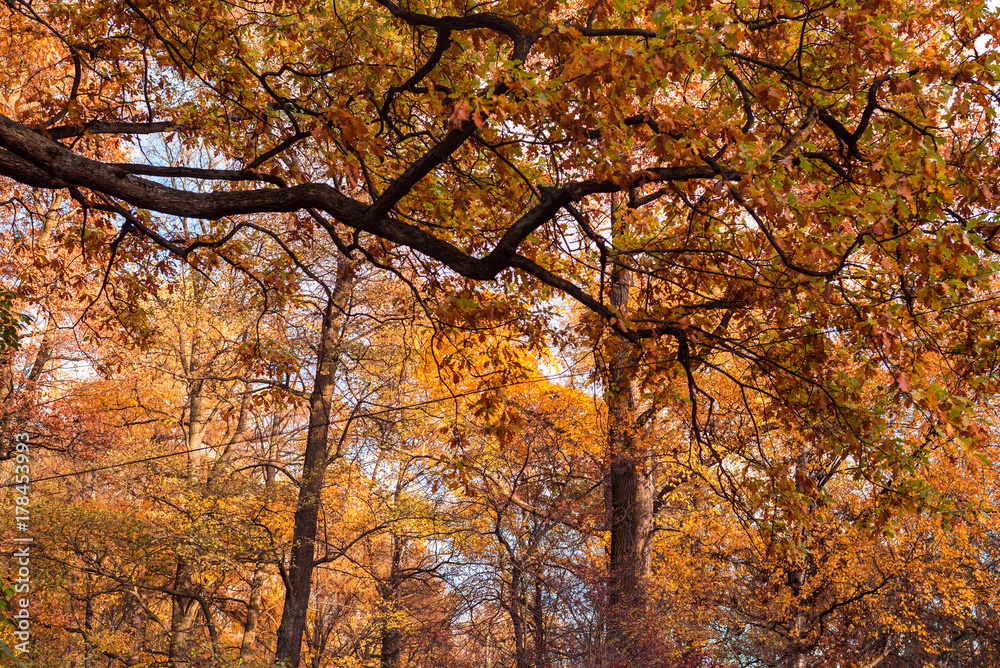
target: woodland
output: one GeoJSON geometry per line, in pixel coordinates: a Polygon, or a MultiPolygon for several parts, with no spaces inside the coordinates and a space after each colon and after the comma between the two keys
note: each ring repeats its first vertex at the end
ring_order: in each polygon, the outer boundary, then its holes
{"type": "Polygon", "coordinates": [[[1000,666],[1000,201],[1000,11],[980,0],[94,0],[5,0],[0,6],[0,392],[0,662],[24,668],[877,668],[1000,666]],[[18,594],[18,552],[30,541],[30,587],[18,594]],[[19,608],[30,610],[30,640],[17,636],[19,608]]]}

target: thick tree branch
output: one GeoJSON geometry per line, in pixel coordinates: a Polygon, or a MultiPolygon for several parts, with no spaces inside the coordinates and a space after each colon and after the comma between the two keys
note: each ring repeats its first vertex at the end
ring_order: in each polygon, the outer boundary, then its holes
{"type": "Polygon", "coordinates": [[[270,183],[282,187],[286,185],[284,181],[278,177],[249,170],[230,170],[167,166],[155,166],[127,163],[116,163],[112,166],[122,169],[130,174],[171,178],[187,178],[203,180],[258,181],[270,183]]]}
{"type": "Polygon", "coordinates": [[[170,121],[163,121],[147,123],[110,122],[94,121],[85,124],[60,126],[40,130],[49,137],[55,140],[73,138],[85,134],[111,134],[134,135],[157,134],[173,130],[181,130],[186,126],[170,121]]]}
{"type": "MultiPolygon", "coordinates": [[[[477,129],[471,121],[448,133],[445,139],[412,164],[372,205],[362,204],[326,184],[311,183],[284,188],[212,193],[189,192],[137,177],[135,172],[198,177],[248,178],[249,172],[107,164],[86,158],[0,114],[0,147],[0,173],[32,186],[45,188],[84,187],[102,195],[111,211],[123,215],[134,228],[174,254],[185,257],[198,247],[217,247],[231,238],[241,226],[237,226],[221,239],[184,245],[168,240],[112,200],[170,215],[214,220],[229,216],[314,209],[325,212],[342,224],[423,253],[464,276],[476,280],[491,280],[506,268],[516,267],[574,298],[608,319],[616,314],[573,283],[516,254],[518,248],[526,238],[565,207],[589,195],[616,192],[648,183],[718,178],[739,179],[739,173],[721,165],[686,165],[640,170],[619,181],[580,181],[545,190],[541,201],[512,224],[491,252],[480,259],[420,228],[389,215],[393,207],[426,175],[446,160],[477,129]]],[[[630,332],[620,325],[619,332],[629,338],[642,338],[660,333],[674,333],[671,326],[647,332],[630,332]]]]}

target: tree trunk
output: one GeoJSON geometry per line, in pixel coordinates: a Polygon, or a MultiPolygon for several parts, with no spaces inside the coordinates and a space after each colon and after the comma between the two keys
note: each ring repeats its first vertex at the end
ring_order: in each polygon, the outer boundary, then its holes
{"type": "Polygon", "coordinates": [[[607,474],[606,489],[610,525],[607,641],[612,654],[635,657],[646,652],[640,640],[647,635],[641,627],[645,608],[645,581],[651,571],[651,542],[654,493],[651,479],[643,469],[641,461],[633,458],[621,457],[613,461],[607,474]]]}
{"type": "MultiPolygon", "coordinates": [[[[265,573],[263,558],[261,556],[255,565],[251,581],[247,615],[241,642],[240,657],[244,664],[248,664],[254,657],[262,600],[263,585],[265,573]]],[[[276,455],[280,416],[275,410],[272,415],[271,429],[268,441],[267,459],[268,463],[273,462],[276,455]]],[[[264,471],[264,490],[270,489],[275,482],[277,470],[272,466],[265,466],[264,471]]]]}
{"type": "MultiPolygon", "coordinates": [[[[388,582],[384,583],[380,586],[383,608],[389,616],[383,623],[381,631],[381,641],[380,662],[381,668],[398,668],[400,662],[402,645],[402,635],[396,615],[400,608],[402,593],[402,582],[401,565],[403,549],[403,539],[393,532],[392,537],[392,549],[388,582]]],[[[397,507],[399,494],[397,489],[396,497],[397,507]]]]}
{"type": "Polygon", "coordinates": [[[291,555],[287,573],[286,592],[275,652],[275,664],[288,668],[298,668],[303,635],[306,623],[314,563],[314,544],[317,534],[318,517],[328,461],[328,437],[332,402],[340,356],[340,336],[343,311],[353,287],[353,263],[343,259],[339,267],[336,284],[328,296],[323,318],[314,384],[310,399],[310,413],[299,494],[294,519],[291,555]]]}
{"type": "Polygon", "coordinates": [[[257,563],[251,580],[247,614],[241,641],[240,658],[246,664],[253,660],[262,601],[263,573],[263,564],[257,563]]]}
{"type": "Polygon", "coordinates": [[[93,624],[93,596],[91,578],[88,574],[87,579],[85,608],[84,627],[85,631],[83,652],[84,650],[84,668],[93,668],[93,659],[94,647],[92,642],[93,624]]]}
{"type": "Polygon", "coordinates": [[[176,668],[183,668],[189,665],[189,651],[192,631],[198,612],[198,607],[195,600],[182,595],[182,592],[189,591],[193,586],[187,559],[179,558],[176,567],[173,589],[178,593],[171,596],[171,624],[168,654],[170,665],[176,668]]]}
{"type": "MultiPolygon", "coordinates": [[[[602,373],[608,410],[607,469],[604,476],[605,509],[610,533],[606,643],[611,664],[635,664],[646,652],[643,639],[648,636],[638,627],[645,618],[645,581],[651,571],[651,542],[654,495],[652,478],[647,465],[645,447],[637,438],[636,367],[641,358],[641,351],[636,345],[612,332],[606,342],[602,373]]],[[[632,277],[627,269],[617,266],[611,272],[609,302],[623,317],[628,315],[632,277]]],[[[617,230],[618,222],[612,210],[612,237],[617,230]]]]}
{"type": "Polygon", "coordinates": [[[54,328],[54,324],[50,315],[49,321],[43,334],[42,340],[27,378],[30,382],[37,382],[41,376],[46,366],[52,357],[54,352],[54,345],[52,339],[52,335],[54,328]]]}
{"type": "MultiPolygon", "coordinates": [[[[193,588],[191,565],[186,557],[178,555],[175,570],[174,589],[177,593],[172,595],[171,628],[169,655],[173,666],[182,667],[188,665],[188,656],[192,629],[198,613],[198,607],[195,600],[182,595],[193,588]]],[[[192,487],[198,485],[200,475],[201,449],[207,427],[203,419],[203,400],[202,395],[203,381],[190,378],[196,371],[197,338],[192,341],[185,367],[188,375],[189,412],[185,443],[187,451],[187,484],[192,487]]]]}
{"type": "Polygon", "coordinates": [[[189,485],[196,486],[200,481],[202,464],[204,457],[202,450],[204,442],[204,437],[208,426],[204,419],[204,410],[202,392],[204,383],[200,380],[194,380],[190,386],[189,414],[187,440],[188,471],[187,472],[189,485]]]}
{"type": "Polygon", "coordinates": [[[537,573],[535,577],[534,598],[532,609],[534,639],[535,659],[535,665],[539,668],[548,668],[550,664],[548,658],[545,623],[542,604],[543,600],[542,591],[542,582],[540,577],[537,573]]]}
{"type": "Polygon", "coordinates": [[[401,633],[398,628],[389,628],[387,627],[382,629],[380,663],[382,668],[398,668],[400,661],[402,642],[401,633]]]}
{"type": "Polygon", "coordinates": [[[515,663],[517,668],[530,668],[530,656],[528,650],[525,629],[525,618],[523,613],[524,587],[524,581],[522,564],[517,560],[513,560],[512,567],[510,589],[511,598],[510,607],[510,614],[515,642],[515,663]]]}

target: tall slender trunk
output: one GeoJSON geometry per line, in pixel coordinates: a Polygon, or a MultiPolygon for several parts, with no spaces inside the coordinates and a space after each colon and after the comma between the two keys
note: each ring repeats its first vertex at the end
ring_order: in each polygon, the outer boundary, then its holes
{"type": "Polygon", "coordinates": [[[534,594],[533,603],[531,610],[533,621],[533,627],[535,658],[535,665],[539,668],[548,668],[550,664],[548,658],[545,623],[543,608],[542,583],[540,575],[536,573],[534,584],[534,594]]]}
{"type": "Polygon", "coordinates": [[[191,384],[190,389],[189,414],[187,440],[188,471],[187,472],[189,485],[195,486],[200,482],[202,463],[204,459],[202,449],[208,425],[205,421],[203,395],[202,397],[203,380],[194,380],[191,384]]]}
{"type": "Polygon", "coordinates": [[[287,574],[286,592],[275,652],[275,664],[290,668],[298,668],[309,602],[314,564],[314,550],[322,492],[328,463],[328,438],[333,396],[340,357],[340,337],[343,313],[353,287],[354,264],[342,258],[335,286],[329,294],[323,317],[314,385],[310,398],[310,413],[299,493],[294,519],[291,554],[287,574]]]}
{"type": "Polygon", "coordinates": [[[91,576],[87,575],[86,593],[84,627],[85,631],[83,652],[84,650],[84,668],[93,668],[93,653],[94,649],[92,641],[93,625],[93,597],[91,576]]]}
{"type": "Polygon", "coordinates": [[[56,326],[54,316],[50,314],[42,334],[42,339],[26,377],[29,382],[27,386],[18,386],[15,370],[15,357],[12,351],[0,352],[0,430],[4,434],[13,434],[21,431],[27,416],[24,412],[25,407],[22,400],[32,384],[39,381],[55,353],[55,344],[53,337],[56,326]]]}
{"type": "MultiPolygon", "coordinates": [[[[651,543],[654,488],[644,446],[637,438],[636,367],[641,358],[641,350],[633,343],[612,333],[607,342],[603,372],[608,415],[607,468],[604,477],[605,508],[610,536],[608,555],[608,598],[606,643],[611,664],[632,664],[646,653],[643,640],[647,637],[637,627],[644,618],[645,598],[644,585],[651,571],[651,543]]],[[[611,272],[609,302],[622,316],[628,316],[632,277],[627,269],[617,265],[611,272]]],[[[616,236],[619,222],[612,210],[612,237],[616,236]]]]}
{"type": "MultiPolygon", "coordinates": [[[[807,668],[808,655],[802,651],[805,639],[810,630],[807,626],[809,621],[805,613],[808,602],[805,598],[803,591],[808,579],[809,572],[813,570],[812,565],[811,554],[807,552],[801,559],[793,564],[787,564],[785,568],[787,583],[792,593],[792,599],[796,607],[789,645],[791,649],[788,662],[789,668],[807,668]]],[[[796,479],[796,491],[800,494],[805,494],[805,488],[803,482],[808,474],[809,467],[805,456],[801,454],[795,459],[796,479]]],[[[804,542],[806,538],[805,528],[800,528],[798,537],[804,542]]],[[[814,510],[810,509],[809,514],[814,510]]]]}
{"type": "Polygon", "coordinates": [[[184,668],[190,664],[189,657],[189,651],[193,627],[199,611],[197,603],[194,599],[184,596],[182,592],[189,591],[193,587],[188,560],[179,557],[176,565],[173,587],[178,593],[171,596],[171,624],[168,654],[170,665],[176,668],[184,668]]]}
{"type": "Polygon", "coordinates": [[[52,338],[55,324],[51,317],[43,333],[42,340],[30,370],[27,376],[28,380],[34,382],[38,381],[54,353],[54,344],[52,338]]]}
{"type": "Polygon", "coordinates": [[[526,621],[523,613],[524,589],[524,572],[522,564],[518,559],[512,559],[510,590],[511,599],[510,604],[510,614],[515,642],[515,663],[517,668],[530,668],[530,656],[528,651],[525,627],[526,621]]]}
{"type": "Polygon", "coordinates": [[[245,664],[253,659],[262,601],[264,567],[262,563],[258,562],[255,567],[251,580],[247,614],[242,635],[240,651],[240,657],[245,664]]]}
{"type": "MultiPolygon", "coordinates": [[[[647,652],[641,641],[648,636],[641,628],[646,603],[645,582],[651,571],[654,488],[651,477],[641,456],[633,450],[631,437],[623,433],[624,429],[634,427],[634,413],[630,410],[620,417],[611,417],[612,425],[609,441],[611,463],[605,475],[605,496],[610,536],[608,557],[609,561],[607,625],[607,643],[612,655],[628,664],[647,652]]],[[[622,397],[612,397],[620,401],[622,397]]]]}
{"type": "MultiPolygon", "coordinates": [[[[788,668],[807,668],[807,654],[801,651],[802,639],[805,632],[805,615],[800,611],[796,611],[790,642],[791,650],[788,663],[788,668]]],[[[788,575],[788,582],[791,587],[795,604],[799,605],[801,601],[801,590],[805,582],[804,570],[800,567],[791,571],[788,575]]]]}
{"type": "MultiPolygon", "coordinates": [[[[255,565],[251,580],[247,614],[241,642],[240,657],[244,664],[249,663],[254,657],[262,602],[263,584],[265,576],[265,568],[262,555],[255,565]]],[[[267,459],[269,463],[274,461],[278,446],[277,442],[279,430],[279,416],[276,410],[272,417],[270,435],[268,441],[267,459]]],[[[264,470],[264,486],[266,491],[273,485],[276,478],[276,469],[272,466],[266,466],[264,470]]]]}
{"type": "MultiPolygon", "coordinates": [[[[188,657],[193,627],[199,611],[197,602],[184,594],[193,590],[194,585],[190,561],[182,554],[178,554],[175,569],[173,588],[176,593],[171,596],[171,634],[169,648],[169,656],[174,667],[181,668],[188,665],[188,657]]],[[[204,421],[202,392],[204,384],[200,379],[189,380],[188,392],[189,396],[187,431],[185,441],[188,459],[187,482],[191,488],[199,483],[201,463],[201,449],[207,427],[204,421]]],[[[189,378],[196,372],[197,338],[192,341],[186,368],[189,378]]]]}
{"type": "MultiPolygon", "coordinates": [[[[402,592],[402,583],[401,566],[403,547],[403,539],[393,532],[392,537],[392,551],[388,581],[382,584],[380,588],[383,607],[388,614],[381,630],[381,639],[380,662],[381,668],[398,668],[400,662],[402,645],[402,635],[396,615],[400,608],[402,592]]],[[[399,494],[397,489],[397,504],[399,494]]]]}

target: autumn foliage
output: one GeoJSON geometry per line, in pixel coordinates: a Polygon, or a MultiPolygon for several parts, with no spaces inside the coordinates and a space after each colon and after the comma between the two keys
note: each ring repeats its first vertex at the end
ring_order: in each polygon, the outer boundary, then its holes
{"type": "Polygon", "coordinates": [[[0,659],[11,666],[378,668],[650,668],[1000,666],[1000,562],[997,447],[1000,63],[998,10],[978,0],[703,0],[679,3],[419,0],[115,1],[6,0],[0,17],[0,471],[15,473],[18,433],[30,436],[30,487],[5,486],[0,522],[6,555],[31,531],[31,642],[15,651],[16,564],[0,573],[0,659]],[[6,510],[30,500],[29,524],[6,510]]]}

